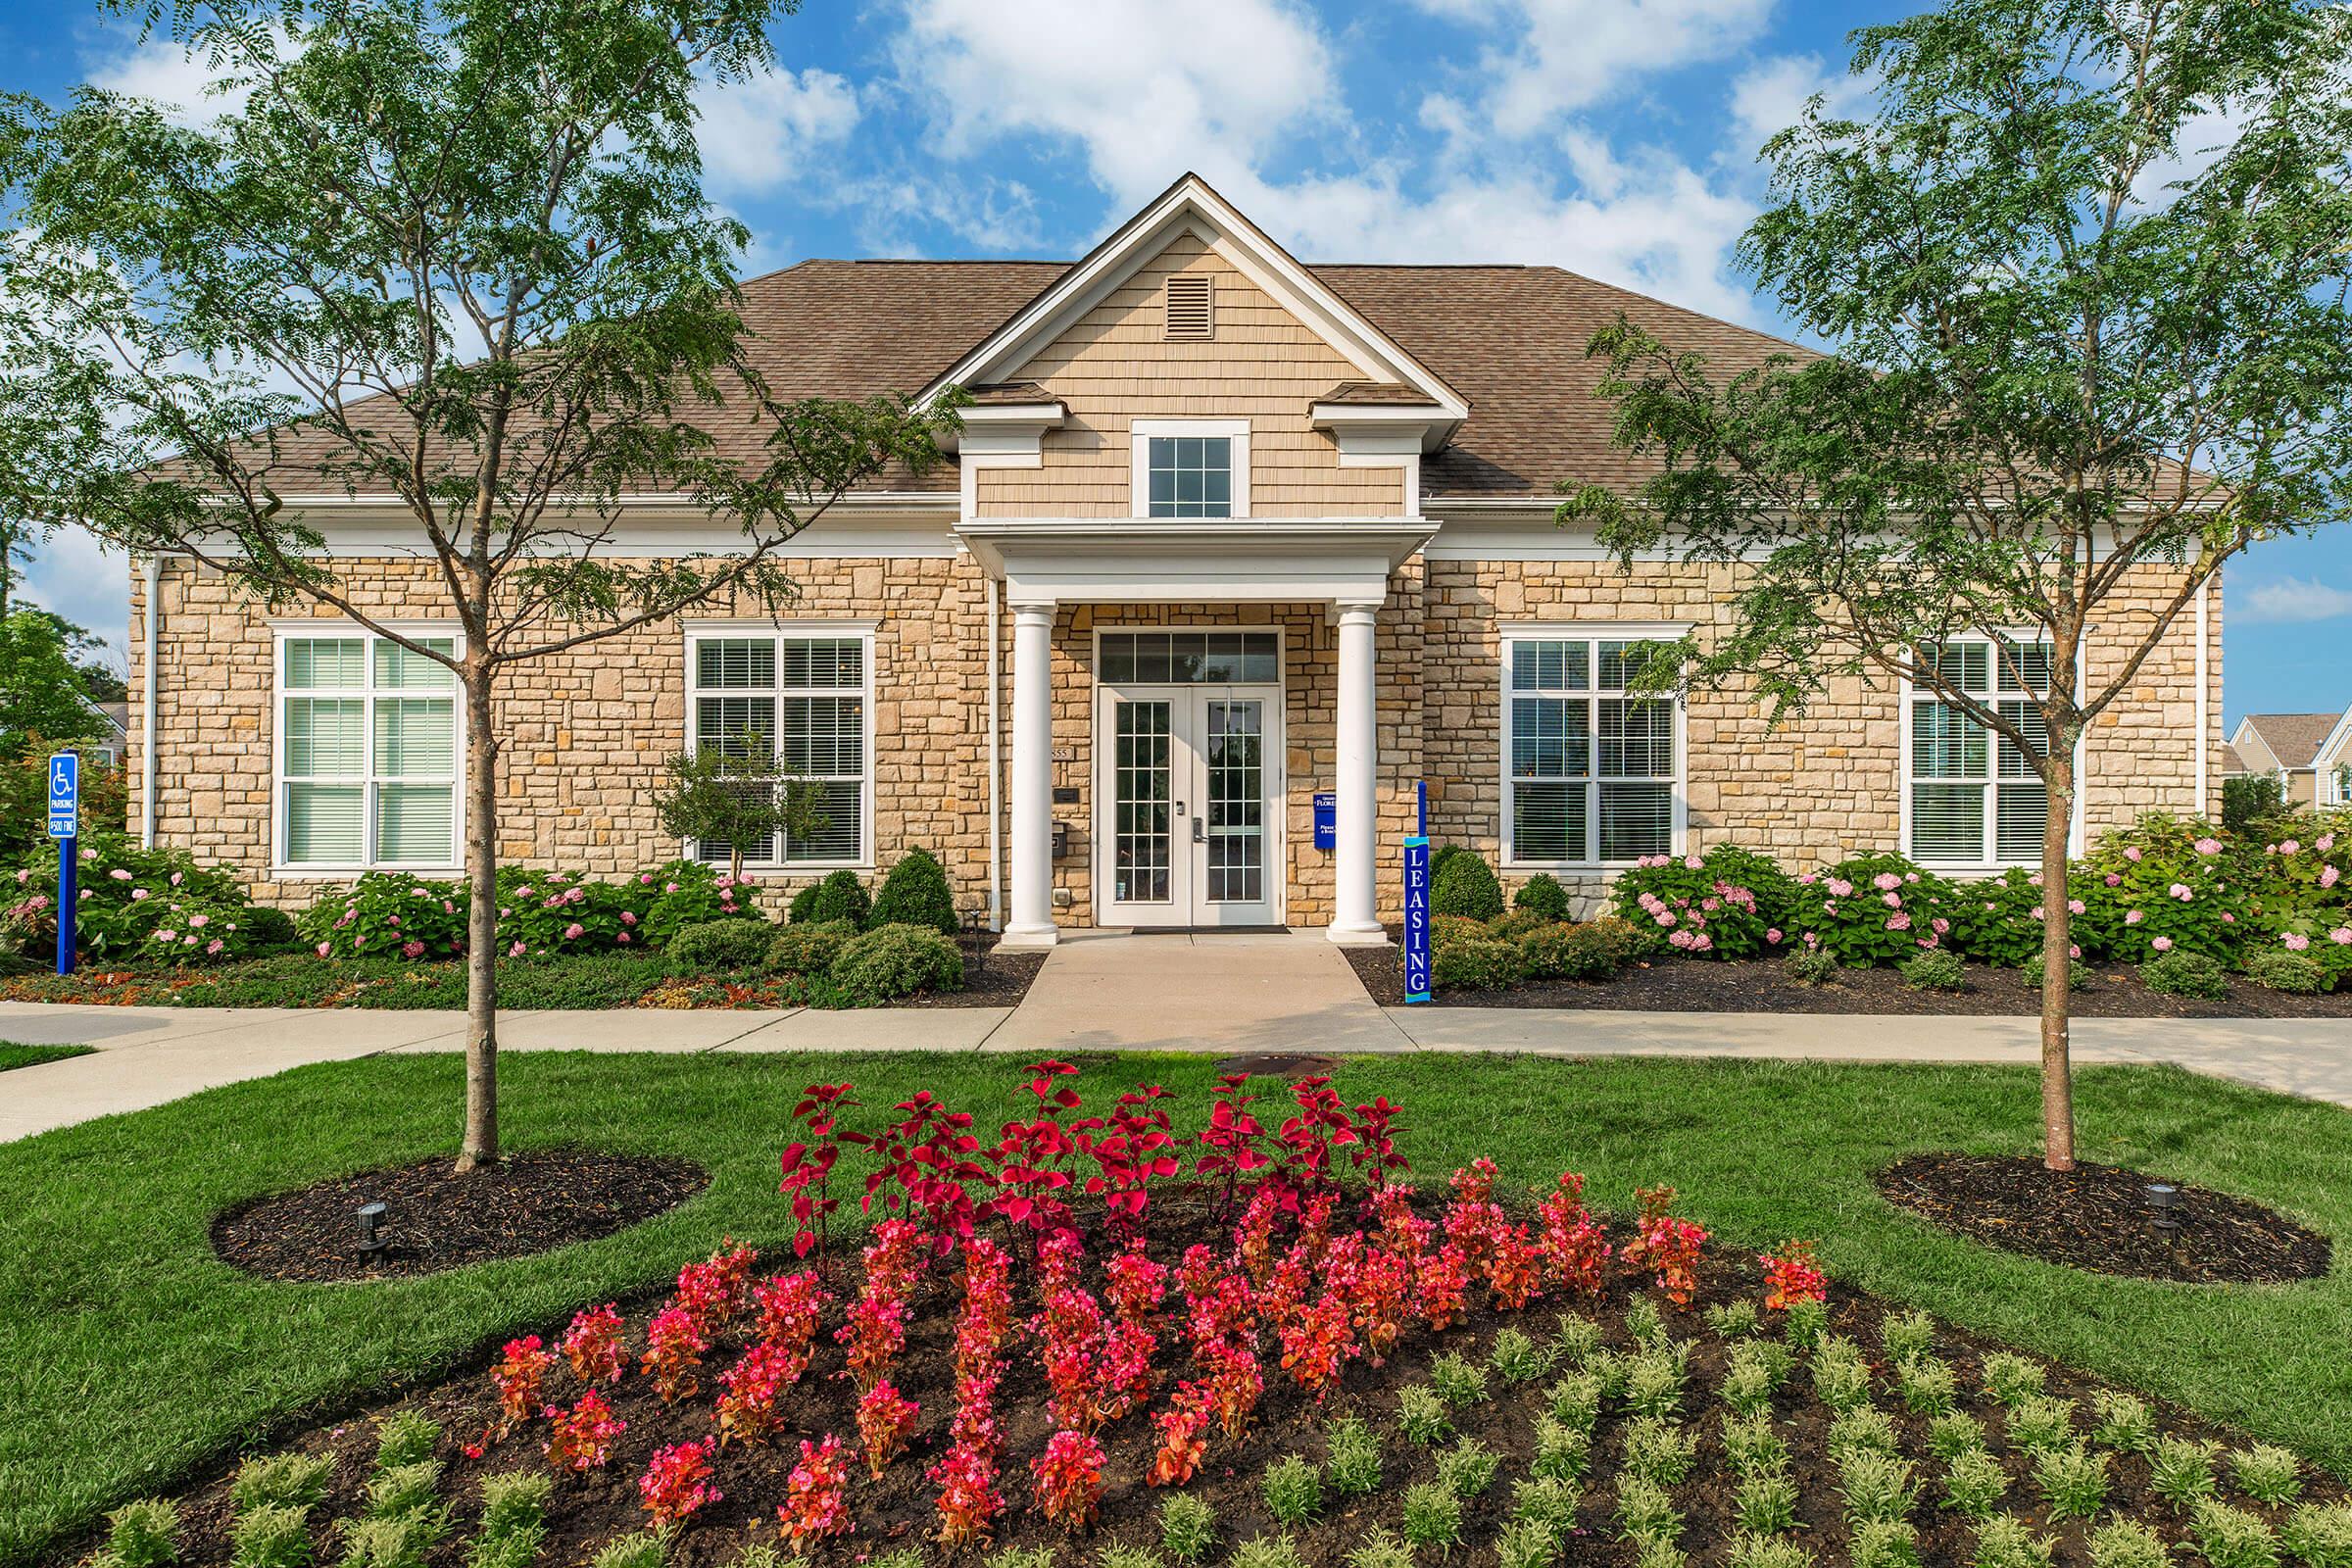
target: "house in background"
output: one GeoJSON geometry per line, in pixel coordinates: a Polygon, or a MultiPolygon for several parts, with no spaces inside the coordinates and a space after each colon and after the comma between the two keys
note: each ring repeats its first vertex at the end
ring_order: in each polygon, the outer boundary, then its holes
{"type": "Polygon", "coordinates": [[[2352,804],[2352,787],[2348,787],[2347,772],[2352,769],[2352,707],[2340,712],[2248,714],[2243,717],[2229,743],[2242,773],[2271,773],[2279,779],[2284,800],[2290,805],[2328,807],[2352,804]]]}
{"type": "MultiPolygon", "coordinates": [[[[780,398],[966,388],[973,400],[948,464],[858,493],[793,543],[786,563],[802,590],[786,620],[736,603],[514,669],[505,689],[501,853],[516,861],[608,876],[698,849],[664,836],[652,803],[664,755],[751,728],[781,737],[790,767],[825,792],[821,830],[748,848],[762,880],[784,890],[842,866],[872,871],[924,845],[1014,942],[1049,943],[1062,927],[1292,925],[1371,941],[1400,909],[1399,847],[1426,780],[1434,838],[1479,848],[1514,882],[1547,871],[1590,900],[1636,858],[1739,842],[1800,868],[1888,850],[1960,873],[2037,860],[2045,801],[2024,759],[1928,695],[1850,678],[1778,731],[1738,692],[1661,700],[1625,689],[1636,644],[1728,624],[1738,568],[1641,559],[1629,569],[1553,516],[1560,482],[1633,486],[1655,469],[1614,445],[1589,339],[1619,316],[1731,372],[1791,350],[1766,335],[1544,266],[1303,266],[1200,179],[1186,176],[1076,262],[810,261],[743,285],[753,354],[780,398]]],[[[184,559],[133,566],[134,760],[131,811],[157,838],[243,871],[263,898],[293,905],[370,867],[453,875],[461,861],[463,735],[447,672],[326,613],[270,614],[184,559]],[[143,708],[151,635],[158,700],[143,708]]],[[[2151,808],[2204,813],[2221,749],[2221,600],[2210,588],[2161,642],[2084,746],[2077,830],[2086,835],[2151,808]]],[[[336,553],[345,590],[410,634],[459,646],[429,564],[400,548],[412,523],[392,498],[339,494],[318,445],[288,437],[275,482],[336,553]]],[[[727,534],[661,496],[633,500],[606,555],[639,559],[726,548],[727,534]]],[[[1988,701],[2023,701],[2037,650],[2004,661],[1983,632],[1953,641],[1944,657],[1988,701]]],[[[2128,656],[2170,594],[2159,567],[2103,614],[2087,674],[2128,656]]],[[[760,432],[731,424],[721,447],[756,454],[760,432]]]]}

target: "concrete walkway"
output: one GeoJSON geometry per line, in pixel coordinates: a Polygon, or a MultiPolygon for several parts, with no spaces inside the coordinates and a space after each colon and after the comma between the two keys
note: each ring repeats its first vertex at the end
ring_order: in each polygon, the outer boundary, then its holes
{"type": "MultiPolygon", "coordinates": [[[[1019,1007],[750,1011],[627,1009],[501,1013],[504,1049],[686,1053],[884,1050],[985,1051],[1035,1055],[1107,1050],[1199,1052],[1229,1055],[1268,1053],[1511,1052],[1565,1056],[1631,1054],[2029,1064],[2038,1056],[2033,1018],[1680,1013],[1435,1006],[1384,1009],[1372,1003],[1342,955],[1317,933],[1077,934],[1054,949],[1019,1007]]],[[[93,1044],[96,1054],[0,1073],[0,1142],[313,1062],[463,1048],[464,1015],[441,1011],[84,1007],[0,1003],[0,1042],[93,1044]]],[[[2077,1020],[2076,1058],[2085,1062],[2162,1062],[2352,1107],[2352,1020],[2077,1020]]]]}

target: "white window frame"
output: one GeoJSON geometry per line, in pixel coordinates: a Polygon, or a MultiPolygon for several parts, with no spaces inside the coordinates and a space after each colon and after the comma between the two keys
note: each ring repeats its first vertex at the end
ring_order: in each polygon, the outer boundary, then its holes
{"type": "MultiPolygon", "coordinates": [[[[1690,631],[1689,623],[1645,622],[1557,621],[1507,624],[1500,628],[1498,685],[1498,750],[1500,864],[1503,871],[1599,873],[1633,866],[1632,859],[1604,860],[1596,858],[1599,840],[1599,785],[1604,782],[1656,782],[1657,775],[1604,777],[1597,770],[1598,732],[1595,725],[1592,739],[1594,768],[1587,780],[1586,842],[1592,858],[1546,859],[1520,857],[1515,842],[1514,778],[1512,770],[1512,705],[1515,694],[1512,683],[1514,644],[1529,641],[1625,641],[1669,642],[1681,639],[1690,631]]],[[[1671,704],[1675,764],[1670,793],[1670,855],[1681,856],[1687,852],[1690,761],[1687,735],[1687,707],[1680,692],[1649,698],[1671,704]]],[[[1593,684],[1579,695],[1590,701],[1625,694],[1619,689],[1605,691],[1598,686],[1597,654],[1590,666],[1593,684]]]]}
{"type": "MultiPolygon", "coordinates": [[[[855,694],[860,697],[862,768],[859,783],[859,841],[856,855],[849,858],[744,858],[745,868],[772,872],[828,872],[844,868],[864,873],[875,869],[875,711],[877,622],[873,620],[699,620],[686,623],[684,639],[684,749],[690,756],[698,750],[697,701],[704,696],[765,696],[780,702],[791,697],[835,697],[853,694],[850,688],[794,688],[781,685],[783,662],[780,644],[796,640],[855,640],[860,643],[862,683],[855,694]],[[778,685],[764,690],[730,687],[702,687],[698,681],[698,646],[705,641],[763,640],[777,644],[778,685]]],[[[687,858],[700,858],[700,845],[688,839],[680,852],[687,858]]]]}
{"type": "Polygon", "coordinates": [[[1250,516],[1250,420],[1242,419],[1189,418],[1134,419],[1131,428],[1131,507],[1134,517],[1175,523],[1219,519],[1152,517],[1150,502],[1150,447],[1152,438],[1190,437],[1225,438],[1231,442],[1230,517],[1239,518],[1250,516]]]}
{"type": "MultiPolygon", "coordinates": [[[[2006,860],[1998,856],[1997,811],[1999,750],[2004,738],[1987,728],[1987,775],[1984,781],[1984,842],[1990,854],[1979,860],[1923,859],[1913,851],[1913,710],[1915,700],[1943,702],[1939,694],[1920,687],[1906,675],[1898,684],[1898,853],[1927,868],[1953,874],[1993,874],[2017,867],[2036,867],[2040,862],[2039,843],[2031,857],[2006,860]]],[[[1936,641],[1947,644],[1970,643],[1987,646],[1992,701],[2019,695],[2004,688],[2004,668],[1994,636],[1974,630],[1957,632],[1936,641]]],[[[2074,755],[2075,798],[2069,831],[2069,856],[2081,855],[2083,834],[2084,781],[2082,772],[2084,737],[2079,736],[2074,755]]],[[[2002,627],[1998,637],[2019,644],[2048,643],[2050,634],[2043,628],[2002,627]]],[[[2080,700],[2082,670],[2077,669],[2077,695],[2080,700]]]]}
{"type": "MultiPolygon", "coordinates": [[[[375,767],[376,644],[392,641],[368,627],[340,617],[272,622],[271,694],[270,876],[279,880],[345,879],[375,869],[445,877],[462,873],[466,838],[467,728],[464,688],[453,673],[447,694],[452,704],[453,740],[452,806],[452,857],[444,861],[392,861],[376,856],[376,792],[383,782],[375,767]],[[363,857],[355,863],[289,862],[287,851],[285,703],[290,695],[285,685],[286,648],[291,642],[355,639],[363,643],[363,681],[358,688],[312,688],[300,695],[362,700],[363,743],[367,760],[363,782],[363,857]]],[[[454,656],[464,656],[466,641],[459,624],[434,621],[383,621],[384,628],[417,640],[450,640],[454,656]]],[[[405,691],[388,695],[416,696],[424,694],[405,691]]]]}

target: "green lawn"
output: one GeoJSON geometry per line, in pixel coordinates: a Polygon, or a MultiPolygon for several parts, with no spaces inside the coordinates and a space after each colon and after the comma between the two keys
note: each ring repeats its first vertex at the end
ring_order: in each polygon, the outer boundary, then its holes
{"type": "MultiPolygon", "coordinates": [[[[1011,1104],[1018,1063],[981,1054],[656,1056],[527,1054],[506,1058],[506,1132],[514,1147],[574,1143],[700,1159],[715,1179],[681,1210],[624,1234],[550,1255],[377,1287],[304,1287],[254,1283],[217,1263],[206,1243],[209,1216],[230,1200],[448,1148],[461,1097],[461,1058],[437,1054],[316,1066],[0,1148],[0,1562],[18,1560],[110,1505],[398,1381],[434,1375],[517,1330],[557,1326],[575,1305],[655,1282],[727,1234],[774,1245],[791,1229],[772,1189],[794,1093],[810,1079],[853,1079],[871,1107],[928,1089],[983,1113],[1011,1104]]],[[[1337,1081],[1352,1100],[1383,1093],[1405,1106],[1405,1148],[1430,1185],[1456,1163],[1491,1152],[1514,1182],[1546,1184],[1565,1165],[1587,1172],[1594,1200],[1623,1205],[1633,1186],[1671,1181],[1728,1248],[1813,1234],[1837,1276],[2187,1404],[2352,1473],[2352,1265],[2310,1285],[2262,1289],[2174,1288],[2072,1273],[1940,1236],[1878,1200],[1867,1173],[1906,1151],[2025,1151],[2037,1124],[2034,1075],[2013,1069],[1622,1059],[1590,1062],[1432,1055],[1350,1060],[1337,1081]]],[[[2328,1233],[2352,1237],[2352,1116],[2341,1110],[2155,1068],[2097,1068],[2079,1076],[2085,1157],[2137,1165],[2268,1200],[2328,1233]]],[[[1082,1084],[1099,1092],[1151,1075],[1180,1091],[1179,1108],[1200,1116],[1214,1069],[1206,1057],[1090,1061],[1082,1084]]]]}
{"type": "Polygon", "coordinates": [[[28,1045],[0,1042],[0,1071],[31,1066],[91,1054],[94,1048],[81,1045],[28,1045]]]}

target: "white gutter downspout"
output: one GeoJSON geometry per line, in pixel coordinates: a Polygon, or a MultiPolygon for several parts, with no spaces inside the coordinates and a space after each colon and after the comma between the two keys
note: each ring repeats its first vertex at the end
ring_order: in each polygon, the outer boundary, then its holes
{"type": "Polygon", "coordinates": [[[989,909],[991,930],[1002,932],[1004,925],[1002,871],[1003,851],[1001,686],[1001,625],[1000,585],[996,578],[982,574],[987,601],[986,630],[987,646],[988,802],[989,909]]]}
{"type": "Polygon", "coordinates": [[[143,563],[145,610],[143,631],[141,771],[142,775],[141,847],[151,849],[155,847],[157,814],[156,800],[158,770],[156,760],[159,629],[162,612],[160,557],[150,552],[143,563]]]}
{"type": "Polygon", "coordinates": [[[2211,749],[2207,733],[2210,708],[2209,687],[2210,643],[2208,609],[2210,578],[2198,585],[2195,626],[2195,690],[2194,694],[2195,757],[2194,794],[2196,814],[2201,817],[2209,815],[2208,774],[2211,749]]]}

